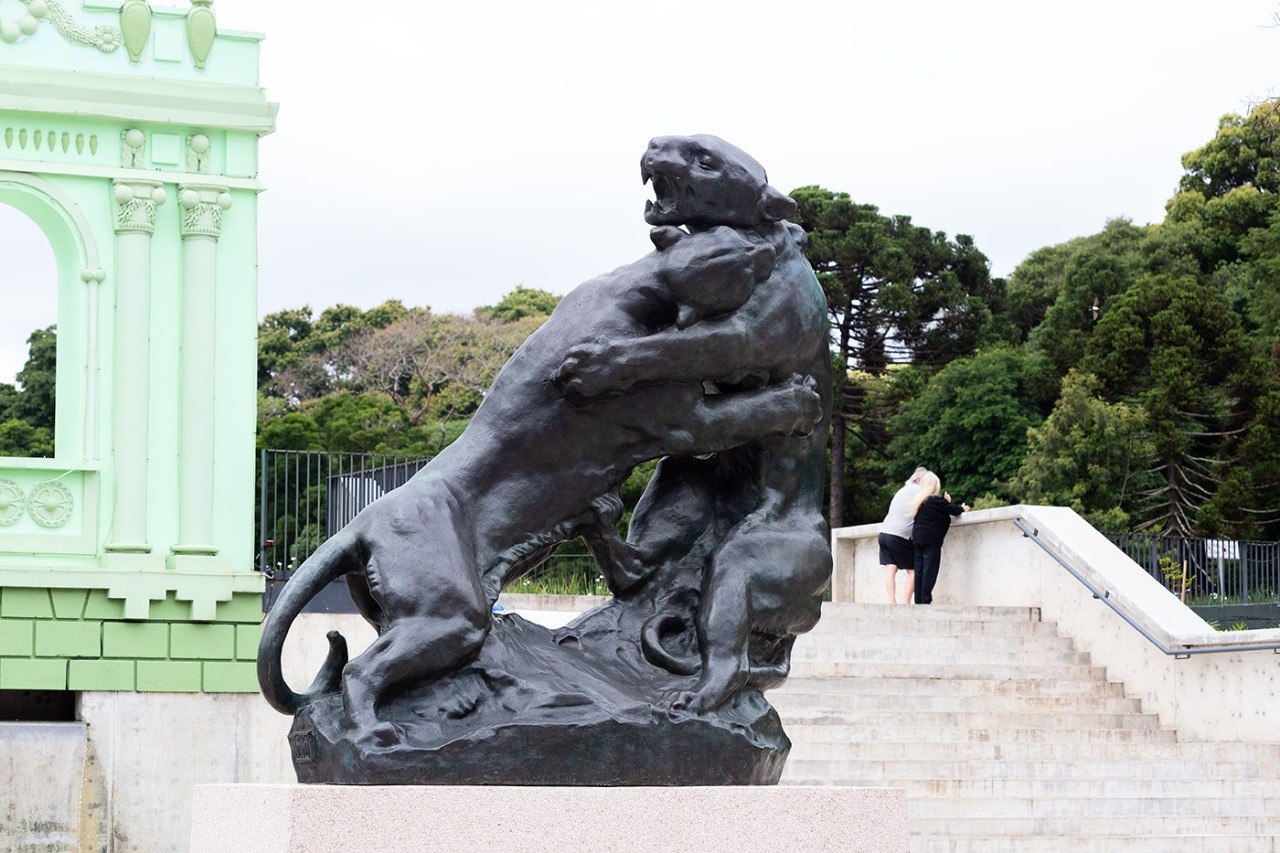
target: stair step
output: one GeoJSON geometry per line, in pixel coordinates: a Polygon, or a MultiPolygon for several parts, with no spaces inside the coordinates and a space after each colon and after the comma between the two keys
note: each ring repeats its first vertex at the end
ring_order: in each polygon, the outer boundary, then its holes
{"type": "Polygon", "coordinates": [[[1142,712],[1140,700],[1113,696],[1056,697],[989,694],[967,695],[928,694],[909,696],[886,694],[868,694],[820,692],[800,692],[780,690],[769,694],[769,700],[785,719],[789,712],[797,710],[860,711],[880,710],[897,712],[938,711],[978,712],[983,711],[994,713],[1039,712],[1133,714],[1142,712]]]}
{"type": "Polygon", "coordinates": [[[910,840],[910,853],[989,853],[993,850],[1010,850],[1019,853],[1148,853],[1276,853],[1280,848],[1280,841],[1273,837],[1238,834],[1196,834],[1177,835],[1145,835],[1141,838],[1130,835],[1096,835],[1073,837],[1054,834],[1039,836],[1003,836],[967,837],[913,835],[910,840]]]}
{"type": "Polygon", "coordinates": [[[1000,779],[948,778],[925,779],[889,778],[869,776],[841,778],[841,784],[856,787],[890,786],[904,788],[910,803],[923,803],[921,814],[928,814],[935,802],[959,800],[980,803],[980,808],[987,808],[986,801],[1040,801],[1044,799],[1105,802],[1125,800],[1146,800],[1178,803],[1217,801],[1229,802],[1238,798],[1261,799],[1276,797],[1277,789],[1274,779],[1230,779],[1158,778],[1136,779],[1115,778],[1095,779],[1000,779]]]}
{"type": "Polygon", "coordinates": [[[1141,759],[1117,760],[1049,760],[1033,761],[916,759],[884,760],[856,759],[833,760],[825,756],[825,750],[805,745],[795,745],[787,762],[783,779],[830,777],[842,780],[857,779],[879,780],[876,785],[896,785],[906,780],[968,779],[975,780],[1092,780],[1107,779],[1130,780],[1158,779],[1181,785],[1185,781],[1259,779],[1275,780],[1280,777],[1280,761],[1238,760],[1234,761],[1141,759]]]}
{"type": "Polygon", "coordinates": [[[803,663],[892,663],[901,662],[931,665],[935,667],[964,666],[1036,665],[1049,666],[1088,666],[1092,661],[1087,653],[1074,651],[1033,649],[1022,649],[1011,647],[980,649],[923,645],[919,646],[898,644],[886,646],[871,645],[855,646],[826,646],[795,648],[792,658],[793,667],[803,663]]]}
{"type": "Polygon", "coordinates": [[[924,622],[908,613],[904,615],[887,614],[876,616],[837,616],[825,614],[814,629],[800,638],[799,642],[820,638],[824,641],[833,637],[853,637],[873,635],[916,635],[926,629],[930,636],[1013,636],[1056,637],[1061,636],[1053,623],[1023,620],[930,619],[924,622]]]}
{"type": "Polygon", "coordinates": [[[1040,621],[1040,609],[1034,607],[982,606],[936,604],[932,605],[892,605],[881,603],[841,603],[825,602],[822,606],[822,619],[848,617],[859,618],[882,617],[887,614],[895,615],[904,610],[920,621],[941,620],[1040,621]]]}
{"type": "Polygon", "coordinates": [[[816,649],[861,649],[865,648],[886,649],[898,649],[906,647],[917,650],[949,650],[956,649],[989,651],[1015,650],[1064,651],[1074,652],[1076,648],[1069,638],[1058,636],[1039,636],[1004,634],[960,634],[917,636],[891,632],[880,634],[854,634],[808,635],[796,641],[795,654],[816,649]]]}
{"type": "Polygon", "coordinates": [[[817,693],[834,696],[883,696],[906,697],[929,696],[966,696],[1035,697],[1124,697],[1122,683],[1093,680],[1028,679],[961,679],[886,677],[860,679],[844,678],[810,678],[794,673],[783,686],[768,694],[770,700],[792,692],[817,693]]]}
{"type": "Polygon", "coordinates": [[[941,729],[969,730],[992,729],[1017,729],[1052,730],[1091,729],[1117,731],[1128,730],[1153,730],[1159,728],[1159,718],[1153,715],[1129,714],[1034,712],[1026,711],[1013,713],[950,711],[934,711],[903,709],[896,714],[877,709],[862,710],[846,709],[835,711],[807,708],[793,708],[784,713],[779,709],[785,728],[797,726],[870,727],[899,731],[903,740],[915,740],[925,731],[941,729]]]}
{"type": "Polygon", "coordinates": [[[1280,804],[1280,797],[1251,797],[1241,798],[1229,796],[1186,798],[1174,796],[1127,797],[1123,796],[1101,797],[1050,796],[1044,797],[1009,797],[993,798],[953,796],[949,797],[907,798],[909,819],[937,817],[1037,818],[1056,817],[1114,817],[1123,816],[1146,817],[1183,815],[1192,810],[1199,816],[1251,816],[1264,817],[1277,814],[1280,804]]]}
{"type": "Polygon", "coordinates": [[[1104,681],[1105,669],[1081,664],[1007,663],[976,663],[972,662],[944,664],[924,661],[830,661],[798,660],[793,663],[792,674],[801,678],[861,678],[904,677],[921,679],[1038,680],[1087,680],[1104,681]]]}
{"type": "MultiPolygon", "coordinates": [[[[1183,812],[1160,815],[1091,816],[1087,817],[1049,815],[1038,817],[1011,817],[1000,820],[1001,838],[1016,836],[1080,837],[1119,836],[1138,839],[1160,835],[1218,834],[1271,836],[1276,828],[1274,819],[1256,814],[1230,813],[1208,814],[1188,814],[1194,804],[1182,802],[1183,812]]],[[[957,839],[969,837],[990,837],[994,827],[989,817],[972,816],[954,817],[913,817],[910,824],[913,835],[947,837],[957,839]]],[[[1004,846],[1003,841],[998,849],[1018,850],[1012,846],[1004,846]]],[[[1208,853],[1213,848],[1203,848],[1208,853]]]]}
{"type": "MultiPolygon", "coordinates": [[[[926,760],[1030,762],[1051,761],[1119,761],[1154,758],[1150,743],[1140,739],[1136,742],[1051,742],[976,741],[948,743],[942,753],[936,743],[905,742],[901,740],[858,740],[830,737],[832,727],[788,727],[787,731],[793,742],[791,756],[798,758],[826,758],[833,761],[846,760],[877,761],[926,760]]],[[[1251,761],[1280,762],[1280,746],[1272,744],[1245,744],[1190,742],[1161,743],[1158,757],[1191,761],[1251,761]]]]}
{"type": "Polygon", "coordinates": [[[817,628],[795,642],[791,679],[769,696],[794,744],[782,779],[785,784],[895,786],[907,791],[912,851],[1199,851],[1280,851],[1280,784],[1280,744],[1181,742],[1118,683],[1033,608],[828,603],[817,628]]]}
{"type": "Polygon", "coordinates": [[[904,725],[814,725],[798,723],[785,723],[785,728],[792,740],[815,743],[866,742],[876,741],[901,743],[905,745],[987,743],[1002,745],[1029,743],[1120,743],[1139,742],[1150,745],[1175,743],[1175,733],[1170,730],[1150,728],[1107,729],[1077,728],[1044,729],[1012,726],[931,729],[927,728],[908,728],[904,725]]]}

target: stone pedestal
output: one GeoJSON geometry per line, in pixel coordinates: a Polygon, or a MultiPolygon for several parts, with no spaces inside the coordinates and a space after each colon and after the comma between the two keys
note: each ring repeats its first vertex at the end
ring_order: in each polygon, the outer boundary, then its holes
{"type": "Polygon", "coordinates": [[[191,845],[193,853],[236,851],[401,851],[405,850],[632,851],[688,850],[703,853],[748,853],[752,851],[906,851],[908,847],[906,799],[902,789],[834,787],[636,787],[590,788],[480,786],[197,785],[194,792],[191,845]]]}

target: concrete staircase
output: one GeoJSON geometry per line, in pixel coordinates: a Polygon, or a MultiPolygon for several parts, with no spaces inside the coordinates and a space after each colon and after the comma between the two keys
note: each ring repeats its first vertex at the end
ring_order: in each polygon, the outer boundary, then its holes
{"type": "Polygon", "coordinates": [[[907,791],[913,851],[1013,850],[1018,851],[1280,851],[1280,745],[1186,742],[1112,682],[1033,608],[826,604],[818,629],[796,641],[791,679],[770,696],[794,744],[783,780],[784,784],[898,786],[907,791]]]}

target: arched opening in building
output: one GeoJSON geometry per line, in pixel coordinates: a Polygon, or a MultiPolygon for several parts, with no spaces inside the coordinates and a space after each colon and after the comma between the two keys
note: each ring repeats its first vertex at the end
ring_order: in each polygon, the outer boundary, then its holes
{"type": "Polygon", "coordinates": [[[4,310],[0,312],[0,457],[53,456],[56,388],[56,331],[58,300],[58,267],[53,249],[43,230],[25,213],[0,202],[0,285],[2,289],[4,310]]]}

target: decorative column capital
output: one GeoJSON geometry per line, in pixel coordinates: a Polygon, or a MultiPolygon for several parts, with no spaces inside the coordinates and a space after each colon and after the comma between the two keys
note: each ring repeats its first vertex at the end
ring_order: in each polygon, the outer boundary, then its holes
{"type": "Polygon", "coordinates": [[[165,202],[167,195],[161,183],[153,181],[137,180],[118,180],[113,182],[113,192],[116,203],[115,230],[116,234],[129,233],[144,233],[150,235],[154,233],[157,207],[165,202]]]}
{"type": "Polygon", "coordinates": [[[215,239],[220,237],[223,215],[232,205],[232,197],[227,187],[196,185],[182,185],[179,189],[178,199],[182,209],[180,220],[182,238],[203,236],[215,239]]]}

